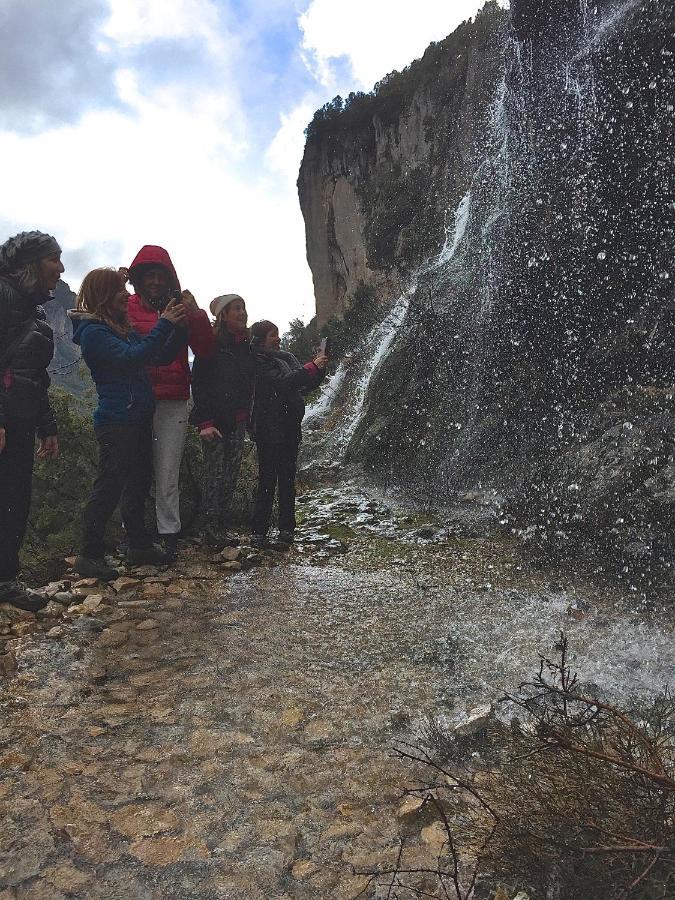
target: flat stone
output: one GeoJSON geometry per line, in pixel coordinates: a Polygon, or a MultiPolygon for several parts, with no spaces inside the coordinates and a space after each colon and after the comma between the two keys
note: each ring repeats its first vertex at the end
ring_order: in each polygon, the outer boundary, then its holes
{"type": "Polygon", "coordinates": [[[150,618],[143,621],[136,626],[137,630],[142,631],[146,631],[154,629],[159,627],[159,622],[154,619],[150,618]]]}
{"type": "Polygon", "coordinates": [[[42,873],[43,877],[51,884],[58,889],[63,891],[67,894],[76,893],[92,880],[92,875],[86,873],[77,868],[69,862],[63,862],[49,868],[42,873]]]}
{"type": "Polygon", "coordinates": [[[64,611],[63,607],[60,603],[53,600],[50,600],[46,606],[42,610],[38,611],[38,618],[54,618],[63,616],[64,611]]]}
{"type": "Polygon", "coordinates": [[[96,646],[100,648],[108,648],[120,646],[128,640],[128,636],[126,632],[109,629],[99,635],[96,640],[96,646]]]}
{"type": "Polygon", "coordinates": [[[304,715],[303,708],[296,706],[285,709],[278,717],[277,722],[286,727],[291,728],[295,727],[302,722],[304,715]]]}
{"type": "Polygon", "coordinates": [[[234,547],[226,547],[219,555],[220,560],[228,562],[239,560],[241,556],[241,549],[234,547]]]}
{"type": "Polygon", "coordinates": [[[461,736],[470,736],[486,728],[493,714],[493,709],[491,704],[485,704],[471,709],[467,714],[466,718],[454,730],[455,734],[461,736]]]}
{"type": "Polygon", "coordinates": [[[129,576],[120,576],[110,584],[112,588],[117,594],[130,592],[140,585],[142,581],[138,578],[134,578],[129,576]]]}
{"type": "Polygon", "coordinates": [[[147,597],[160,597],[164,595],[165,591],[165,586],[160,583],[152,582],[150,583],[146,582],[145,581],[143,589],[143,595],[147,597]]]}
{"type": "Polygon", "coordinates": [[[72,585],[74,589],[87,588],[85,587],[98,586],[99,584],[99,579],[92,577],[84,578],[77,581],[72,585]]]}
{"type": "Polygon", "coordinates": [[[161,573],[158,567],[148,565],[144,566],[133,567],[133,571],[137,577],[142,579],[149,577],[156,576],[161,573]]]}
{"type": "Polygon", "coordinates": [[[11,626],[11,633],[18,637],[22,637],[35,631],[36,627],[36,622],[19,622],[11,626]]]}
{"type": "Polygon", "coordinates": [[[102,603],[104,599],[103,595],[99,594],[90,594],[86,599],[81,605],[88,610],[94,610],[98,608],[102,603]]]}
{"type": "Polygon", "coordinates": [[[145,839],[133,843],[129,849],[129,853],[147,866],[166,866],[174,864],[183,859],[208,859],[209,855],[208,849],[203,842],[183,837],[145,839]]]}
{"type": "Polygon", "coordinates": [[[421,829],[420,837],[422,842],[429,847],[436,853],[440,852],[442,848],[447,842],[447,833],[444,824],[440,822],[436,822],[421,829]]]}
{"type": "Polygon", "coordinates": [[[11,651],[8,653],[4,653],[0,655],[0,675],[11,675],[12,672],[16,672],[16,657],[11,651]]]}
{"type": "Polygon", "coordinates": [[[61,638],[64,633],[64,628],[60,626],[54,626],[46,632],[46,636],[53,639],[61,638]]]}
{"type": "Polygon", "coordinates": [[[291,869],[291,874],[294,879],[301,881],[312,876],[314,874],[319,871],[319,866],[310,859],[306,859],[295,862],[291,869]]]}
{"type": "Polygon", "coordinates": [[[74,598],[73,592],[69,591],[61,591],[54,594],[53,600],[64,606],[67,606],[71,604],[74,598]]]}
{"type": "Polygon", "coordinates": [[[171,810],[152,803],[144,804],[137,803],[126,806],[114,811],[111,816],[111,823],[115,830],[124,835],[131,838],[150,837],[157,834],[178,830],[181,824],[175,813],[171,810]]]}

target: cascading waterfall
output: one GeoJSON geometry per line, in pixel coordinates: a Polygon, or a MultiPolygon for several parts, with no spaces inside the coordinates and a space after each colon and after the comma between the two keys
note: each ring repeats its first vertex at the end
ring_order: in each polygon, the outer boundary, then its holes
{"type": "Polygon", "coordinates": [[[390,322],[374,330],[344,374],[338,398],[328,417],[340,451],[384,481],[402,485],[422,498],[449,501],[459,492],[487,486],[503,494],[514,509],[551,542],[565,542],[589,520],[614,552],[635,544],[635,533],[651,546],[656,532],[650,516],[669,522],[671,435],[663,436],[664,407],[644,399],[672,382],[674,317],[671,312],[672,204],[668,176],[672,169],[673,75],[669,5],[665,0],[632,0],[618,5],[607,0],[514,0],[503,36],[503,70],[486,123],[482,156],[476,157],[440,253],[415,273],[390,322]],[[602,473],[609,457],[617,485],[602,473]],[[650,503],[665,506],[656,514],[650,503]],[[639,431],[632,424],[641,415],[639,431]]]}
{"type": "Polygon", "coordinates": [[[342,361],[335,373],[327,382],[316,402],[308,409],[305,420],[305,426],[310,428],[322,425],[336,401],[345,402],[344,393],[348,394],[348,401],[345,405],[345,414],[331,431],[326,448],[330,453],[332,459],[341,459],[346,452],[363,416],[370,383],[377,374],[381,364],[391,350],[408,311],[411,296],[414,292],[417,279],[428,276],[450,264],[464,236],[471,209],[471,195],[469,190],[463,197],[454,212],[452,227],[447,229],[445,243],[439,255],[420,269],[412,286],[400,295],[381,322],[375,325],[347,361],[342,361]]]}

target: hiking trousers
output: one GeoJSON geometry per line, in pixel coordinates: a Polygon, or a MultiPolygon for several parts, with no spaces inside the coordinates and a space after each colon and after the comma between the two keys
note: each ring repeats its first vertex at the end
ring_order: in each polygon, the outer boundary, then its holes
{"type": "Polygon", "coordinates": [[[231,509],[242,459],[246,432],[246,422],[240,422],[233,431],[224,435],[222,439],[210,442],[202,441],[202,446],[204,466],[202,486],[202,509],[203,525],[227,530],[231,524],[231,509]]]}
{"type": "Polygon", "coordinates": [[[176,534],[181,531],[179,481],[180,469],[187,429],[187,400],[165,400],[156,402],[152,428],[153,436],[152,446],[157,528],[159,535],[176,534]]]}
{"type": "Polygon", "coordinates": [[[145,549],[152,546],[152,539],[145,525],[145,503],[149,493],[152,474],[152,430],[150,422],[144,424],[105,425],[94,428],[99,447],[99,459],[97,475],[83,514],[83,530],[81,548],[81,555],[95,559],[101,559],[105,553],[105,531],[109,520],[119,503],[123,523],[126,531],[130,549],[145,549]]]}
{"type": "Polygon", "coordinates": [[[257,447],[259,477],[252,526],[253,533],[257,535],[266,535],[270,527],[275,491],[278,496],[278,526],[280,531],[294,532],[296,525],[295,512],[296,474],[299,444],[296,438],[288,438],[282,443],[268,443],[258,440],[257,447]]]}
{"type": "Polygon", "coordinates": [[[35,447],[35,421],[9,418],[5,424],[6,440],[5,448],[0,455],[0,581],[10,581],[15,580],[20,570],[19,551],[24,538],[30,510],[35,447]]]}

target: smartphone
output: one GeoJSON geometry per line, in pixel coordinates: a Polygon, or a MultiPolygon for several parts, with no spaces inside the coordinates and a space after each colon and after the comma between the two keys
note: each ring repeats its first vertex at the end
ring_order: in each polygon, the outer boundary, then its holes
{"type": "Polygon", "coordinates": [[[323,337],[321,340],[320,345],[320,354],[322,355],[326,355],[327,349],[327,341],[328,341],[327,337],[323,337]]]}

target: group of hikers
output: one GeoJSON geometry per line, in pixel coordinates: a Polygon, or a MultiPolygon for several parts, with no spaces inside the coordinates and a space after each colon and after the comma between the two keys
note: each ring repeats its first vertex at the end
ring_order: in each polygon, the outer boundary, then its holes
{"type": "MultiPolygon", "coordinates": [[[[119,504],[123,526],[126,565],[168,565],[176,558],[181,531],[179,473],[189,423],[200,432],[204,460],[201,523],[203,543],[214,552],[239,543],[231,528],[231,510],[247,431],[256,443],[259,475],[252,524],[251,544],[259,549],[267,545],[275,493],[278,498],[278,542],[291,545],[295,529],[295,482],[305,395],[323,380],[328,360],[323,350],[304,366],[291,354],[281,350],[278,327],[266,319],[248,327],[245,300],[234,292],[216,297],[210,304],[213,323],[189,290],[182,290],[169,253],[160,246],[145,245],[128,268],[95,268],[83,278],[75,309],[70,311],[74,339],[95,383],[98,401],[92,418],[99,451],[98,470],[82,517],[82,538],[74,569],[82,576],[112,581],[119,573],[106,562],[105,528],[119,504]],[[145,506],[154,479],[157,540],[146,525],[145,506]],[[188,346],[195,356],[190,369],[188,346]]],[[[0,246],[0,601],[34,612],[43,607],[47,599],[19,582],[19,554],[29,516],[34,458],[53,459],[59,455],[57,424],[48,400],[49,368],[54,352],[53,335],[43,310],[64,271],[56,238],[38,231],[17,233],[0,246]]]]}

